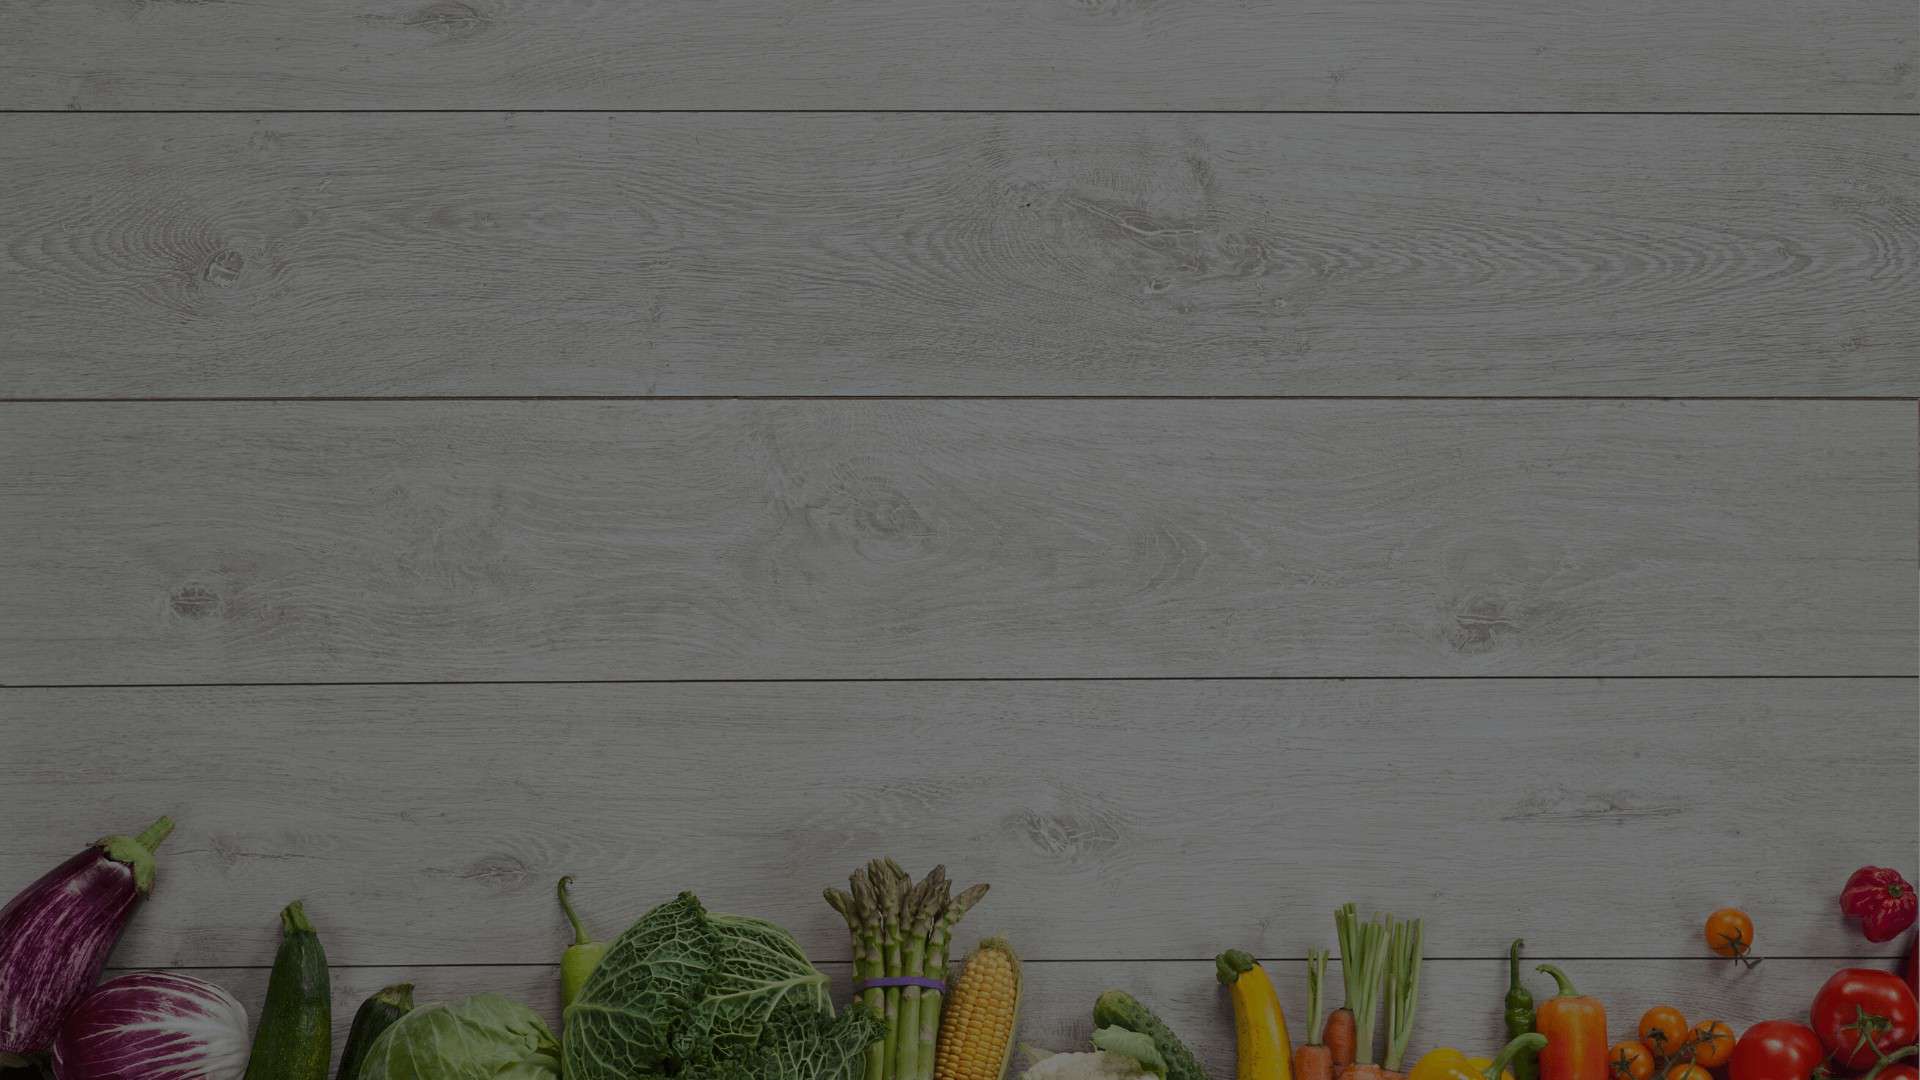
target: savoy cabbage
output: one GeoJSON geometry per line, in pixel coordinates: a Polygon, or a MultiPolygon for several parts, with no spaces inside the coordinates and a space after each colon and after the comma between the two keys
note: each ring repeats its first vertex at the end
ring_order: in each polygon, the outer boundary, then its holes
{"type": "Polygon", "coordinates": [[[813,968],[792,936],[763,920],[708,913],[693,894],[685,893],[652,911],[617,938],[564,1017],[564,1069],[567,1080],[857,1080],[864,1072],[864,1049],[884,1036],[884,1022],[859,1005],[835,1018],[824,974],[813,968]]]}

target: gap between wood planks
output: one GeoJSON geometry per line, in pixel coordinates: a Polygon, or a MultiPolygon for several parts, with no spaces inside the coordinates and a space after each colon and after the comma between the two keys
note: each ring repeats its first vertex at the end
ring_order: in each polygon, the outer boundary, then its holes
{"type": "MultiPolygon", "coordinates": [[[[506,962],[361,963],[328,963],[329,969],[346,970],[499,968],[504,969],[558,969],[558,961],[550,963],[506,962]]],[[[1120,964],[1137,965],[1213,964],[1215,957],[1185,958],[1035,958],[1022,956],[1022,965],[1120,964]]],[[[1559,956],[1527,957],[1527,962],[1574,963],[1607,962],[1676,962],[1697,961],[1725,964],[1727,957],[1690,955],[1686,956],[1559,956]]],[[[1899,960],[1901,956],[1872,954],[1836,956],[1793,955],[1770,954],[1762,959],[1813,962],[1858,962],[1899,960]]],[[[160,965],[162,969],[172,971],[272,970],[273,964],[232,964],[160,965]]],[[[1422,963],[1506,963],[1509,957],[1503,954],[1496,957],[1423,957],[1422,963]]],[[[1305,964],[1305,957],[1255,957],[1262,964],[1305,964]]],[[[156,966],[110,966],[104,969],[108,973],[154,970],[156,966]]],[[[809,959],[816,966],[847,966],[850,962],[844,959],[822,960],[809,959]]]]}
{"type": "Polygon", "coordinates": [[[1205,682],[1367,682],[1390,681],[1620,681],[1643,680],[1738,681],[1785,680],[1913,680],[1912,674],[1766,674],[1648,675],[1536,674],[1532,675],[1324,675],[1077,676],[976,676],[878,677],[842,676],[807,678],[781,677],[721,677],[695,678],[341,681],[126,683],[0,683],[0,690],[105,689],[233,689],[291,687],[660,685],[690,684],[934,683],[1205,682]]]}
{"type": "Polygon", "coordinates": [[[1512,401],[1676,402],[1920,402],[1907,395],[1799,396],[1761,395],[1514,395],[1491,397],[1484,395],[1251,395],[1152,394],[1000,395],[963,394],[933,395],[829,394],[808,395],[399,395],[78,397],[2,397],[0,404],[363,403],[376,402],[415,403],[456,402],[633,402],[656,403],[756,401],[803,402],[1070,401],[1238,401],[1261,402],[1325,401],[1468,401],[1494,403],[1512,401]]]}
{"type": "Polygon", "coordinates": [[[0,108],[0,115],[341,115],[374,114],[651,114],[774,115],[1212,115],[1249,116],[1280,115],[1463,116],[1731,116],[1754,117],[1920,117],[1920,112],[1900,111],[1639,110],[1350,109],[1187,109],[1061,108],[829,108],[807,109],[763,108],[615,108],[571,107],[567,108],[307,108],[138,109],[0,108]]]}

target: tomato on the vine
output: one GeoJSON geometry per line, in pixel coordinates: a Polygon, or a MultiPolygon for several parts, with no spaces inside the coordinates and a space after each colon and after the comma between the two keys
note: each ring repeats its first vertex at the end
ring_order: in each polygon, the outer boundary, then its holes
{"type": "Polygon", "coordinates": [[[1704,1068],[1694,1063],[1677,1063],[1670,1067],[1665,1075],[1665,1080],[1713,1080],[1712,1075],[1704,1068]]]}
{"type": "Polygon", "coordinates": [[[1920,998],[1920,932],[1916,932],[1910,939],[1907,955],[1903,963],[1904,975],[1909,988],[1920,998]]]}
{"type": "Polygon", "coordinates": [[[1641,1018],[1637,1029],[1640,1042],[1656,1057],[1665,1058],[1677,1054],[1685,1043],[1689,1027],[1684,1016],[1677,1008],[1662,1005],[1648,1009],[1641,1018]]]}
{"type": "Polygon", "coordinates": [[[1920,1068],[1909,1062],[1899,1062],[1888,1066],[1877,1074],[1875,1080],[1920,1080],[1920,1068]]]}
{"type": "Polygon", "coordinates": [[[1691,1049],[1691,1058],[1694,1063],[1710,1069],[1725,1065],[1731,1055],[1736,1042],[1734,1033],[1730,1026],[1719,1020],[1708,1020],[1694,1026],[1688,1037],[1688,1045],[1691,1049]]]}
{"type": "Polygon", "coordinates": [[[1812,1026],[1840,1069],[1859,1073],[1875,1064],[1882,1054],[1914,1043],[1920,1032],[1920,1008],[1904,980],[1890,972],[1863,968],[1844,968],[1834,974],[1816,994],[1809,1014],[1812,1026]]]}
{"type": "Polygon", "coordinates": [[[1729,1062],[1730,1080],[1808,1080],[1826,1054],[1818,1035],[1810,1027],[1790,1021],[1773,1020],[1754,1024],[1739,1038],[1729,1062]]]}
{"type": "Polygon", "coordinates": [[[1612,1080],[1651,1080],[1655,1067],[1654,1056],[1638,1041],[1621,1041],[1608,1049],[1609,1070],[1612,1080]]]}

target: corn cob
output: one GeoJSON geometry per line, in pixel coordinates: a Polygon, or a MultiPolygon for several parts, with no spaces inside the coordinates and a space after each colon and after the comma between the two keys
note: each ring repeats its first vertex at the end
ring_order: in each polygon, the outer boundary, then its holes
{"type": "Polygon", "coordinates": [[[1004,938],[983,939],[968,958],[958,981],[953,985],[938,1037],[934,1080],[1003,1080],[1013,1054],[1021,981],[1020,963],[1004,938]]]}

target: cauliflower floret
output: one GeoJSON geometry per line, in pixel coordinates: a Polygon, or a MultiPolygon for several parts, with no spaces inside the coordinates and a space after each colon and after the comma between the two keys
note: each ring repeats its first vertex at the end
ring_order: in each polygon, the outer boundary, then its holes
{"type": "Polygon", "coordinates": [[[1144,1070],[1138,1060],[1120,1054],[1102,1051],[1052,1055],[1036,1063],[1023,1074],[1023,1080],[1154,1080],[1152,1074],[1144,1070]]]}

